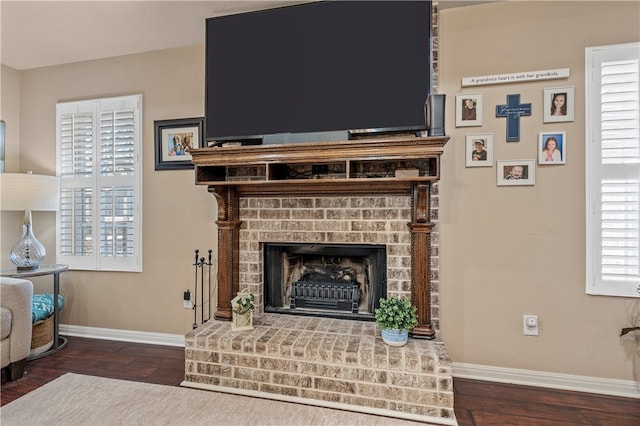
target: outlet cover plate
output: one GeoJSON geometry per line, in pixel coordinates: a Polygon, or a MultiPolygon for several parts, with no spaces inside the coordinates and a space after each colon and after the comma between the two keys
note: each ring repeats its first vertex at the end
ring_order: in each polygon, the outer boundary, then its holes
{"type": "Polygon", "coordinates": [[[538,315],[523,315],[523,327],[524,335],[537,336],[539,335],[539,330],[538,315]]]}

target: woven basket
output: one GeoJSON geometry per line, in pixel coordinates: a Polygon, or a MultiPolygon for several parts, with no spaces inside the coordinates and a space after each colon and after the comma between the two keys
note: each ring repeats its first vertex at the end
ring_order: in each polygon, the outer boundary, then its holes
{"type": "Polygon", "coordinates": [[[53,335],[54,315],[51,315],[43,320],[37,322],[33,324],[32,329],[31,350],[29,355],[32,356],[38,355],[48,350],[53,344],[53,335]]]}

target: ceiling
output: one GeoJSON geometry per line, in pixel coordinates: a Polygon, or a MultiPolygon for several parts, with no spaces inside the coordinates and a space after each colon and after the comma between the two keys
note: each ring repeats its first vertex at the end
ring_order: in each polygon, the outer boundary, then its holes
{"type": "MultiPolygon", "coordinates": [[[[301,3],[306,1],[282,1],[264,0],[242,1],[180,0],[168,1],[146,0],[84,0],[80,1],[58,0],[31,1],[26,0],[0,0],[0,62],[17,70],[21,70],[139,53],[164,49],[204,44],[205,18],[301,3]]],[[[439,1],[441,8],[456,7],[479,3],[478,1],[439,1]]]]}

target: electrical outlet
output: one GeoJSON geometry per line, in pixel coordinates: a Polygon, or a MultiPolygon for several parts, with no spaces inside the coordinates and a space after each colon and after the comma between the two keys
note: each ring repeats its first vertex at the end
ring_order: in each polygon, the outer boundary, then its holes
{"type": "Polygon", "coordinates": [[[193,308],[193,304],[191,300],[191,294],[189,290],[188,290],[183,293],[183,305],[184,309],[191,309],[193,308]]]}
{"type": "Polygon", "coordinates": [[[539,336],[539,330],[538,315],[523,315],[523,325],[524,335],[539,336]]]}

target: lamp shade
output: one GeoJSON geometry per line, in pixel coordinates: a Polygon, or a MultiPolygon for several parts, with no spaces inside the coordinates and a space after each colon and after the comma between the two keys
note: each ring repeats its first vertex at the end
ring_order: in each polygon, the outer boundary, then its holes
{"type": "Polygon", "coordinates": [[[29,173],[0,173],[0,210],[5,211],[54,211],[58,210],[60,183],[59,178],[55,176],[33,174],[29,173]]]}

